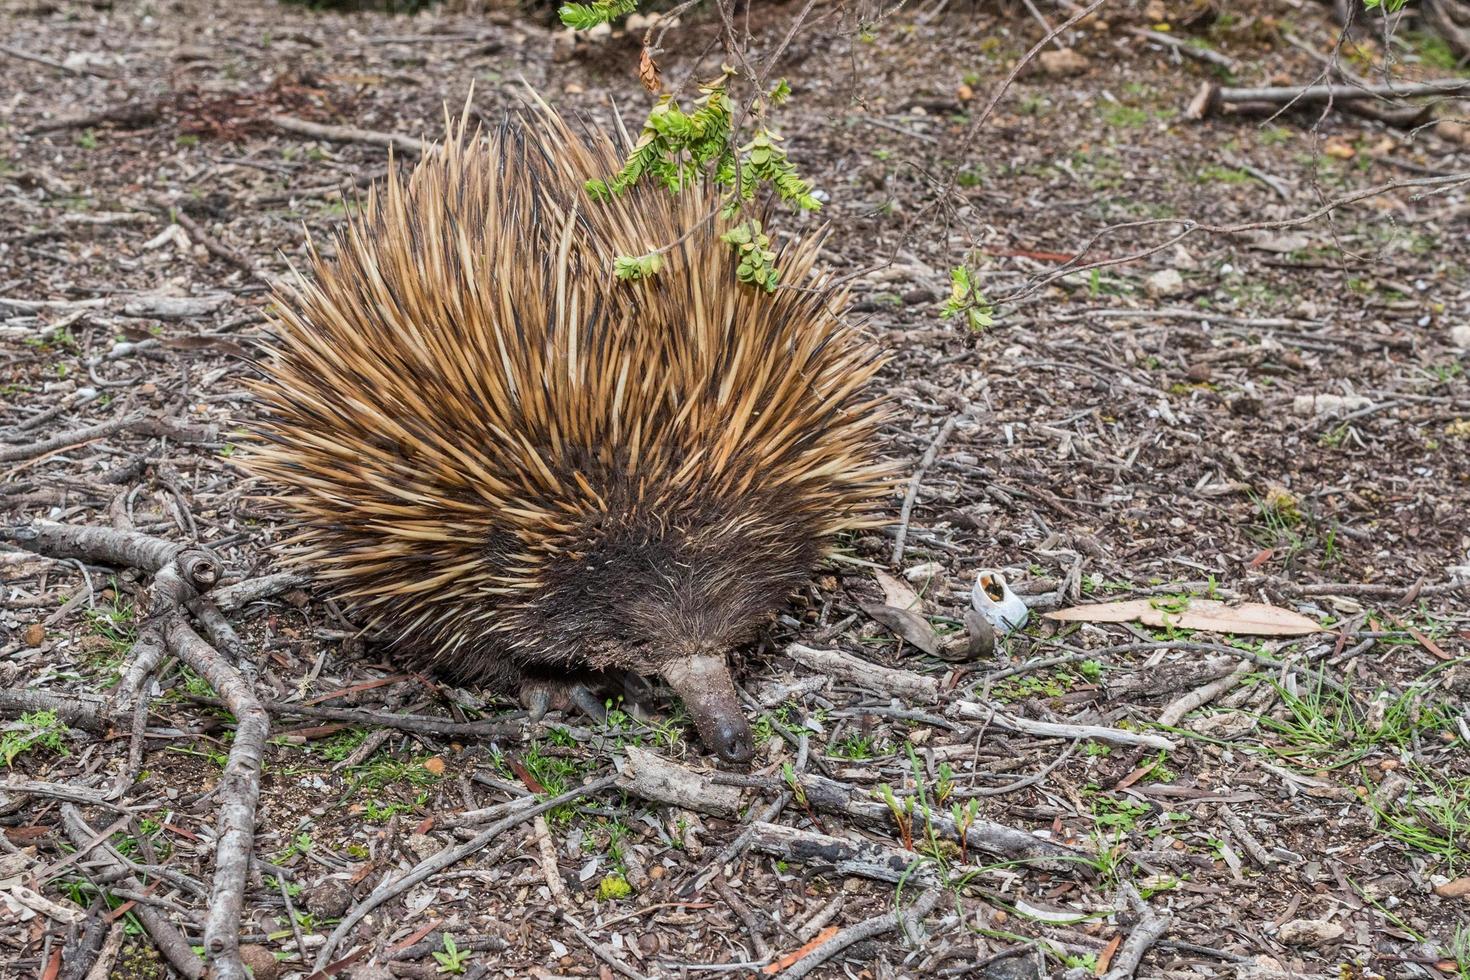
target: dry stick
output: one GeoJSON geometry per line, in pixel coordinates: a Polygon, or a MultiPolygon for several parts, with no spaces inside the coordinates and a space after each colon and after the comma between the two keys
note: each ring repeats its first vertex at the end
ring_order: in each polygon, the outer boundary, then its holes
{"type": "Polygon", "coordinates": [[[35,458],[65,448],[81,445],[94,440],[105,437],[129,427],[142,419],[142,414],[136,414],[85,427],[64,432],[36,442],[0,448],[0,462],[12,462],[35,458]]]}
{"type": "MultiPolygon", "coordinates": [[[[752,825],[752,849],[792,863],[810,864],[833,868],[838,874],[865,878],[894,884],[909,881],[928,886],[940,883],[940,868],[936,862],[912,850],[862,839],[846,839],[812,831],[756,820],[752,825]]],[[[978,867],[956,863],[945,865],[945,878],[956,881],[983,870],[978,867]]],[[[915,821],[922,819],[921,815],[915,814],[915,821]]]]}
{"type": "Polygon", "coordinates": [[[356,143],[388,147],[411,157],[419,157],[424,147],[424,142],[403,135],[344,126],[321,124],[282,115],[270,115],[267,120],[281,130],[297,135],[339,143],[356,143]]]}
{"type": "Polygon", "coordinates": [[[1378,85],[1334,84],[1297,87],[1215,88],[1212,94],[1214,103],[1269,102],[1280,104],[1289,103],[1308,103],[1315,104],[1362,99],[1379,99],[1402,98],[1433,95],[1453,95],[1470,89],[1470,78],[1413,83],[1378,85]]]}
{"type": "Polygon", "coordinates": [[[0,462],[12,462],[33,459],[60,450],[74,447],[123,431],[130,431],[141,435],[168,436],[180,442],[215,442],[218,438],[218,431],[212,426],[192,427],[173,425],[164,420],[141,413],[137,413],[91,426],[60,433],[47,439],[31,443],[0,448],[0,462]]]}
{"type": "MultiPolygon", "coordinates": [[[[676,806],[728,819],[743,808],[743,799],[735,787],[715,782],[709,775],[697,773],[644,749],[629,745],[618,786],[625,791],[646,800],[676,806]]],[[[1084,869],[1081,852],[998,823],[979,819],[961,829],[949,814],[933,809],[922,818],[937,833],[958,841],[962,832],[967,846],[1010,859],[1032,860],[1048,868],[1084,869]]],[[[887,805],[874,799],[869,790],[813,774],[800,774],[796,778],[807,805],[815,811],[834,814],[891,832],[894,818],[887,805]]],[[[766,823],[773,822],[792,794],[786,782],[746,777],[742,782],[761,788],[781,787],[779,798],[755,820],[766,823]]],[[[752,838],[754,823],[707,867],[715,870],[733,858],[752,838]]]]}
{"type": "Polygon", "coordinates": [[[287,916],[290,921],[302,967],[306,966],[309,961],[309,957],[300,923],[293,904],[285,877],[277,876],[276,880],[286,911],[287,916]]]}
{"type": "Polygon", "coordinates": [[[237,670],[231,666],[190,627],[181,614],[166,627],[165,638],[169,650],[209,683],[237,719],[236,732],[218,788],[219,812],[209,911],[205,926],[205,947],[209,956],[214,980],[245,980],[249,976],[239,954],[239,933],[260,792],[260,772],[265,743],[270,731],[270,718],[237,670]]]}
{"type": "Polygon", "coordinates": [[[1172,917],[1158,915],[1142,900],[1131,882],[1124,882],[1123,891],[1132,907],[1141,915],[1141,919],[1122,946],[1114,960],[1113,965],[1101,980],[1126,980],[1133,977],[1143,956],[1151,946],[1167,932],[1172,924],[1172,917]]]}
{"type": "Polygon", "coordinates": [[[100,78],[110,78],[113,76],[89,67],[74,67],[43,55],[36,54],[19,49],[9,45],[0,45],[0,54],[4,54],[14,58],[39,64],[75,75],[89,75],[100,78]]]}
{"type": "Polygon", "coordinates": [[[101,950],[85,976],[85,980],[106,980],[113,975],[113,970],[126,937],[127,920],[120,919],[112,923],[101,950]]]}
{"type": "Polygon", "coordinates": [[[1162,32],[1139,28],[1126,28],[1127,33],[1145,40],[1167,46],[1182,55],[1222,67],[1233,73],[1240,71],[1240,66],[1232,59],[1216,51],[1191,45],[1181,39],[1162,32]]]}
{"type": "MultiPolygon", "coordinates": [[[[754,959],[763,961],[769,959],[770,951],[765,941],[761,925],[750,908],[738,894],[731,888],[725,875],[721,873],[715,876],[711,882],[719,895],[740,920],[751,938],[753,950],[754,959]]],[[[759,838],[758,829],[752,840],[759,838]]]]}
{"type": "Polygon", "coordinates": [[[929,704],[937,700],[939,695],[939,682],[935,678],[909,671],[884,667],[859,657],[838,650],[820,650],[797,643],[787,646],[786,654],[802,665],[829,676],[834,680],[852,683],[862,687],[929,704]]]}
{"type": "Polygon", "coordinates": [[[210,599],[221,612],[230,612],[256,601],[267,599],[306,585],[309,580],[304,574],[286,572],[267,575],[233,584],[221,586],[211,591],[210,599]]]}
{"type": "Polygon", "coordinates": [[[37,711],[53,711],[59,720],[68,726],[94,732],[105,732],[113,718],[106,699],[91,695],[69,692],[63,695],[31,690],[0,690],[0,718],[15,718],[37,711]]]}
{"type": "Polygon", "coordinates": [[[912,510],[924,475],[934,462],[958,422],[958,415],[951,415],[940,429],[935,438],[921,458],[916,471],[910,481],[907,493],[901,508],[900,523],[897,534],[891,563],[896,566],[902,562],[912,510]]]}
{"type": "Polygon", "coordinates": [[[1168,751],[1177,750],[1177,744],[1164,736],[1096,725],[1045,722],[1019,717],[986,702],[958,701],[950,709],[960,718],[980,721],[987,726],[1020,733],[1050,737],[1085,738],[1122,745],[1139,746],[1168,751]]]}
{"type": "Polygon", "coordinates": [[[535,835],[538,860],[551,897],[557,907],[564,909],[570,904],[565,882],[561,878],[555,843],[552,839],[550,830],[543,815],[538,814],[533,819],[533,834],[535,835]]]}
{"type": "Polygon", "coordinates": [[[154,206],[160,210],[171,220],[185,229],[196,242],[201,245],[211,254],[227,262],[250,275],[265,280],[264,276],[250,259],[219,241],[192,218],[176,203],[163,196],[156,196],[150,199],[154,206]]]}
{"type": "Polygon", "coordinates": [[[1278,860],[1267,851],[1258,839],[1254,836],[1241,818],[1226,804],[1222,804],[1216,809],[1220,816],[1250,856],[1264,869],[1270,870],[1278,860]]]}
{"type": "Polygon", "coordinates": [[[644,975],[639,973],[605,947],[592,939],[586,932],[580,922],[569,914],[563,912],[560,917],[571,927],[573,932],[594,954],[598,958],[604,961],[609,967],[632,980],[649,980],[644,975]]]}
{"type": "Polygon", "coordinates": [[[382,882],[360,903],[347,914],[329,936],[319,952],[314,970],[320,972],[331,962],[333,953],[341,942],[360,921],[379,906],[404,892],[433,874],[477,852],[501,834],[524,821],[581,797],[597,793],[614,784],[617,777],[607,776],[517,812],[494,824],[460,846],[443,850],[423,861],[401,877],[382,882]]]}
{"type": "Polygon", "coordinates": [[[987,797],[1006,795],[1038,783],[1068,759],[1073,753],[1081,739],[1074,739],[1053,761],[1040,770],[1011,783],[998,787],[955,790],[953,794],[956,798],[987,797]]]}
{"type": "MultiPolygon", "coordinates": [[[[503,721],[455,722],[450,719],[426,715],[398,714],[360,709],[338,708],[299,704],[264,698],[261,703],[267,712],[274,716],[282,715],[336,721],[360,727],[381,728],[447,737],[466,737],[491,738],[518,734],[525,727],[522,719],[503,721]]],[[[185,695],[192,702],[215,707],[226,706],[220,699],[185,695]]],[[[5,695],[0,691],[0,700],[5,695]]]]}
{"type": "Polygon", "coordinates": [[[944,889],[936,887],[926,890],[907,910],[901,909],[872,918],[843,930],[804,958],[779,975],[775,980],[800,980],[825,962],[856,943],[878,936],[898,928],[904,924],[916,921],[929,913],[944,893],[944,889]]]}
{"type": "MultiPolygon", "coordinates": [[[[55,558],[74,558],[135,567],[153,574],[187,550],[187,546],[149,535],[101,527],[62,524],[48,521],[36,520],[25,526],[0,528],[0,540],[8,540],[29,551],[55,558]]],[[[192,557],[184,572],[196,587],[208,587],[218,580],[221,565],[206,552],[201,552],[202,557],[214,560],[212,566],[197,563],[192,557]]]]}
{"type": "MultiPolygon", "coordinates": [[[[205,973],[205,964],[193,951],[186,938],[158,911],[151,905],[139,903],[132,910],[165,958],[176,971],[189,980],[199,980],[205,973]]],[[[79,811],[72,805],[66,804],[60,809],[67,834],[78,847],[86,846],[96,835],[83,819],[79,811]]],[[[122,874],[120,880],[133,889],[141,891],[144,887],[133,878],[126,867],[104,851],[97,854],[98,859],[110,864],[122,874]]]]}
{"type": "Polygon", "coordinates": [[[83,980],[97,958],[108,932],[108,920],[103,914],[107,907],[100,897],[93,900],[80,934],[71,933],[62,950],[63,965],[58,980],[83,980]]]}
{"type": "Polygon", "coordinates": [[[1165,727],[1176,727],[1184,717],[1192,711],[1209,703],[1239,683],[1250,672],[1252,665],[1250,661],[1241,661],[1230,674],[1187,693],[1170,703],[1159,715],[1157,723],[1165,727]]]}

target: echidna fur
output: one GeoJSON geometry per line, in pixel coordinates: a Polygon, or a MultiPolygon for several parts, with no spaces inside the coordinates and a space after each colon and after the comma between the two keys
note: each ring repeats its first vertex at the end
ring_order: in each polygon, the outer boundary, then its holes
{"type": "Polygon", "coordinates": [[[740,282],[712,193],[639,184],[610,202],[592,202],[583,184],[620,168],[619,144],[607,136],[579,137],[543,103],[525,119],[473,136],[461,118],[404,178],[396,169],[334,236],[331,256],[310,250],[309,275],[276,292],[275,349],[254,389],[262,406],[246,467],[285,490],[274,498],[299,524],[287,547],[292,559],[392,638],[398,660],[451,678],[514,692],[528,681],[564,683],[624,671],[672,678],[704,665],[675,686],[686,701],[725,698],[722,705],[689,704],[704,741],[731,758],[748,755],[749,737],[723,663],[805,582],[841,533],[873,524],[892,480],[874,448],[883,410],[867,384],[882,360],[873,345],[840,320],[847,295],[816,270],[817,235],[781,247],[777,261],[786,284],[771,295],[740,282]],[[661,272],[640,282],[619,281],[612,272],[614,258],[668,245],[661,272]]]}

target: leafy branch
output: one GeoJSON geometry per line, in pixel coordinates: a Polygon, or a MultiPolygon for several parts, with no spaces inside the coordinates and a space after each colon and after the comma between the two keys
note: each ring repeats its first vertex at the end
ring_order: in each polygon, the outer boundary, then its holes
{"type": "Polygon", "coordinates": [[[993,307],[981,291],[966,266],[956,266],[951,270],[952,292],[941,309],[940,318],[947,319],[963,314],[971,330],[980,331],[993,325],[993,307]]]}
{"type": "Polygon", "coordinates": [[[640,0],[594,0],[590,3],[568,3],[561,6],[558,11],[559,17],[564,25],[575,30],[588,30],[636,11],[640,0]]]}

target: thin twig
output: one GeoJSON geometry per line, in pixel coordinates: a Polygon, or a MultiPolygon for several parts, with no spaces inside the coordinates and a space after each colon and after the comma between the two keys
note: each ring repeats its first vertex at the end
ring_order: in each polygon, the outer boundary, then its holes
{"type": "Polygon", "coordinates": [[[958,415],[952,415],[943,425],[922,457],[911,480],[901,508],[899,524],[891,563],[896,566],[900,565],[903,559],[911,515],[922,480],[927,471],[933,464],[958,422],[958,415]]]}

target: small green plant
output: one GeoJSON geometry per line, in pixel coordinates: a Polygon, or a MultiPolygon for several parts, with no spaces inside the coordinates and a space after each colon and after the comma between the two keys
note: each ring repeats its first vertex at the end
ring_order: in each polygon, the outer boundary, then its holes
{"type": "Polygon", "coordinates": [[[1111,127],[1118,128],[1140,128],[1147,125],[1153,116],[1149,110],[1134,106],[1130,106],[1119,103],[1107,103],[1101,110],[1101,115],[1105,123],[1111,127]]]}
{"type": "Polygon", "coordinates": [[[88,129],[78,135],[76,142],[79,146],[88,151],[95,150],[99,144],[96,134],[93,130],[88,129]]]}
{"type": "Polygon", "coordinates": [[[596,900],[600,902],[628,898],[633,892],[633,888],[622,874],[612,874],[601,879],[596,891],[596,900]]]}
{"type": "Polygon", "coordinates": [[[941,763],[936,770],[937,779],[934,792],[936,804],[943,805],[953,793],[955,784],[953,770],[948,763],[941,763]]]}
{"type": "Polygon", "coordinates": [[[856,733],[846,737],[841,743],[829,749],[829,754],[834,757],[855,761],[869,761],[879,753],[872,736],[856,733]]]}
{"type": "Polygon", "coordinates": [[[1148,804],[1135,801],[1104,796],[1095,796],[1092,802],[1094,823],[1100,828],[1107,828],[1123,832],[1137,829],[1139,821],[1152,810],[1148,804]]]}
{"type": "Polygon", "coordinates": [[[67,728],[57,717],[54,711],[39,711],[21,715],[12,728],[0,737],[0,759],[8,769],[21,754],[37,749],[46,749],[63,756],[68,754],[64,740],[67,728]]]}
{"type": "Polygon", "coordinates": [[[459,950],[452,935],[445,933],[442,941],[443,951],[433,951],[433,957],[439,965],[437,972],[444,974],[462,974],[466,972],[466,964],[471,953],[467,950],[459,950]]]}
{"type": "Polygon", "coordinates": [[[891,786],[885,783],[879,786],[875,794],[888,806],[899,831],[904,848],[908,850],[913,850],[913,817],[915,802],[913,797],[905,797],[901,802],[895,795],[891,786]]]}
{"type": "Polygon", "coordinates": [[[970,270],[964,266],[956,266],[951,271],[951,293],[941,309],[940,315],[943,320],[963,315],[970,329],[979,332],[994,324],[993,308],[976,284],[970,270]]]}
{"type": "Polygon", "coordinates": [[[664,264],[663,256],[657,252],[652,252],[641,256],[616,256],[614,262],[614,273],[619,279],[634,281],[651,277],[659,272],[664,264]]]}
{"type": "Polygon", "coordinates": [[[594,0],[589,3],[568,3],[559,8],[558,13],[563,25],[576,30],[588,30],[636,11],[639,0],[594,0]]]}
{"type": "Polygon", "coordinates": [[[1209,165],[1198,170],[1196,174],[1196,180],[1201,183],[1216,182],[1230,184],[1241,184],[1248,183],[1252,178],[1248,172],[1240,168],[1225,167],[1218,165],[1209,165]]]}
{"type": "Polygon", "coordinates": [[[967,863],[968,831],[973,825],[979,814],[979,799],[971,798],[962,805],[957,803],[951,805],[951,815],[953,819],[960,848],[960,863],[967,863]]]}

